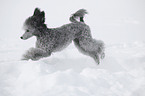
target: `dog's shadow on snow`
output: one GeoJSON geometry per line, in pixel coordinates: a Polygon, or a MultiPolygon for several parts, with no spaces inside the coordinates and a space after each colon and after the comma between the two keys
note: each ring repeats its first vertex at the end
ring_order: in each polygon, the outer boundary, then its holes
{"type": "Polygon", "coordinates": [[[96,69],[98,65],[92,60],[90,59],[92,58],[85,59],[87,58],[81,58],[75,59],[77,58],[73,59],[69,58],[64,59],[60,58],[52,58],[50,59],[45,59],[41,60],[40,68],[41,72],[50,73],[52,73],[58,71],[74,70],[76,72],[81,72],[83,69],[88,68],[95,68],[96,66],[96,69]]]}
{"type": "Polygon", "coordinates": [[[115,59],[117,58],[113,58],[108,56],[106,58],[102,60],[102,62],[98,65],[96,62],[92,60],[92,58],[85,57],[79,58],[55,58],[57,57],[53,58],[48,58],[40,60],[41,64],[40,62],[40,70],[42,73],[46,73],[47,74],[56,72],[60,71],[73,70],[76,72],[81,72],[85,69],[88,68],[99,69],[103,69],[107,70],[111,72],[117,72],[125,70],[121,64],[115,59]]]}

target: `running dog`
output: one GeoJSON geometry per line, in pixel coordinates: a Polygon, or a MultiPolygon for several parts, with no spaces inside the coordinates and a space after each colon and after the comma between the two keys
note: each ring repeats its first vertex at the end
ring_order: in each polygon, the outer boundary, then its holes
{"type": "Polygon", "coordinates": [[[98,64],[100,63],[100,59],[103,59],[105,56],[104,51],[105,47],[104,46],[104,42],[100,40],[96,40],[92,38],[91,32],[89,27],[86,23],[85,25],[83,18],[86,13],[87,15],[87,11],[85,9],[81,9],[79,10],[70,17],[70,19],[71,23],[63,25],[63,26],[56,28],[47,28],[46,24],[45,23],[45,12],[40,10],[39,8],[35,8],[34,13],[33,15],[27,18],[23,25],[25,32],[20,38],[24,40],[25,40],[33,36],[35,36],[37,39],[36,44],[36,48],[31,48],[24,54],[22,59],[25,60],[30,60],[28,59],[34,60],[38,60],[41,58],[50,56],[53,52],[60,51],[67,47],[72,41],[73,41],[78,50],[84,54],[89,56],[93,58],[96,62],[98,64]],[[78,19],[80,20],[77,20],[78,19]]]}

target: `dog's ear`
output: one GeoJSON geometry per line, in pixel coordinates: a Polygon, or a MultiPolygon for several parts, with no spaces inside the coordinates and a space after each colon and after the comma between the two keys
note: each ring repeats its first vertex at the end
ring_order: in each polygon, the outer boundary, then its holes
{"type": "Polygon", "coordinates": [[[46,22],[45,21],[45,12],[43,11],[41,12],[39,8],[35,8],[33,16],[35,16],[35,17],[37,21],[37,22],[42,23],[46,22]]]}
{"type": "Polygon", "coordinates": [[[34,13],[34,14],[32,15],[37,16],[41,13],[39,8],[35,8],[34,13]]]}
{"type": "Polygon", "coordinates": [[[45,12],[43,10],[39,15],[39,16],[41,20],[41,22],[43,22],[44,24],[45,20],[45,12]]]}
{"type": "Polygon", "coordinates": [[[46,12],[42,11],[39,16],[42,18],[45,18],[45,13],[46,12]]]}

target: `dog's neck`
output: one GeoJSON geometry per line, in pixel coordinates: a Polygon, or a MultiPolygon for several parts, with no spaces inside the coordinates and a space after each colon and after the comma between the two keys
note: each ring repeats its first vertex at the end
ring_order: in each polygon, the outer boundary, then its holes
{"type": "Polygon", "coordinates": [[[46,27],[44,28],[45,27],[41,27],[39,28],[38,29],[38,34],[35,36],[38,38],[43,37],[49,34],[50,34],[51,29],[50,29],[46,27]]]}

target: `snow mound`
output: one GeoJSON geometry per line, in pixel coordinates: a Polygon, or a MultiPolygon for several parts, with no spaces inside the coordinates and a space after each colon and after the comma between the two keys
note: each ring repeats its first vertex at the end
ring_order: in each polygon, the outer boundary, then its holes
{"type": "Polygon", "coordinates": [[[0,58],[1,56],[0,63],[0,96],[145,96],[144,88],[145,89],[145,50],[145,42],[134,42],[136,43],[124,44],[111,44],[106,46],[106,58],[102,61],[100,65],[95,64],[95,62],[90,58],[79,53],[73,46],[69,46],[68,48],[61,52],[54,54],[50,57],[42,59],[38,61],[21,61],[20,58],[25,49],[18,45],[16,49],[15,46],[11,45],[7,46],[6,43],[1,43],[4,44],[0,48],[0,53],[1,51],[0,58]]]}

